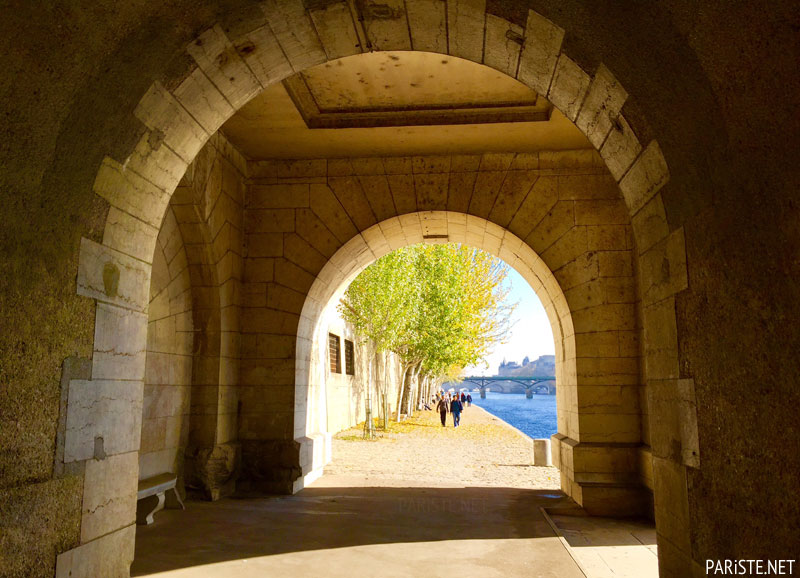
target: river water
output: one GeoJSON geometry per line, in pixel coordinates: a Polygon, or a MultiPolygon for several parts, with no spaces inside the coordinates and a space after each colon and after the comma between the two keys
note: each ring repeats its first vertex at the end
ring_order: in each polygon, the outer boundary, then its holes
{"type": "Polygon", "coordinates": [[[530,399],[526,398],[525,394],[509,394],[493,392],[487,392],[487,399],[481,399],[479,392],[470,392],[473,397],[473,404],[478,405],[490,413],[512,425],[532,438],[548,438],[557,432],[556,401],[556,396],[536,394],[530,399]]]}

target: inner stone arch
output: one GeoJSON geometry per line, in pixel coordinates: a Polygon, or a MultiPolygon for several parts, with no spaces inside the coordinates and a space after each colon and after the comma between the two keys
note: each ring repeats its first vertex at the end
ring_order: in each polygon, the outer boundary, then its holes
{"type": "MultiPolygon", "coordinates": [[[[462,213],[443,211],[423,211],[390,218],[363,231],[344,244],[323,267],[308,292],[300,317],[297,334],[295,404],[295,439],[300,443],[302,475],[293,485],[297,490],[322,475],[322,467],[330,460],[330,434],[325,425],[325,356],[326,338],[325,313],[336,304],[352,281],[374,261],[399,248],[421,243],[456,243],[483,250],[501,259],[520,274],[536,293],[547,313],[554,339],[556,358],[557,401],[559,408],[566,408],[570,399],[575,400],[574,387],[565,376],[576,375],[576,359],[565,354],[576,350],[572,319],[565,297],[555,277],[541,258],[517,236],[486,219],[462,213]]],[[[566,416],[560,415],[561,431],[569,432],[566,416]]]]}
{"type": "Polygon", "coordinates": [[[557,452],[564,477],[561,484],[588,509],[597,512],[638,512],[646,508],[645,481],[637,465],[646,448],[642,426],[640,364],[636,318],[637,297],[630,224],[618,188],[592,150],[573,151],[333,159],[264,160],[251,162],[244,221],[245,252],[242,294],[248,297],[242,308],[240,378],[242,384],[239,434],[243,461],[243,487],[297,490],[303,480],[324,458],[324,427],[307,421],[302,399],[287,412],[288,398],[296,402],[298,377],[308,370],[308,341],[296,337],[314,334],[309,312],[327,302],[324,291],[335,291],[344,279],[381,254],[428,234],[466,239],[468,244],[491,247],[513,266],[524,266],[519,257],[528,252],[528,265],[536,274],[530,283],[549,292],[555,335],[563,334],[563,358],[559,373],[565,398],[560,416],[557,452]],[[463,204],[462,212],[446,210],[452,201],[463,204]],[[485,185],[503,182],[497,190],[485,185]]]}

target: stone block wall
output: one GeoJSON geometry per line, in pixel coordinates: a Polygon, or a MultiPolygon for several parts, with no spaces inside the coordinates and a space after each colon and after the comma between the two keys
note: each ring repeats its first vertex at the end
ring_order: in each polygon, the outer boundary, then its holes
{"type": "Polygon", "coordinates": [[[339,336],[342,349],[342,373],[331,372],[328,362],[330,356],[323,356],[324,371],[320,372],[325,380],[327,432],[334,433],[350,428],[365,420],[368,388],[371,401],[373,418],[378,419],[383,413],[382,391],[387,393],[390,417],[396,409],[402,371],[401,365],[396,355],[389,353],[378,354],[370,369],[372,350],[354,334],[352,327],[342,321],[340,316],[328,313],[324,329],[319,335],[325,341],[321,345],[326,349],[328,333],[339,336]],[[354,375],[347,375],[345,365],[344,340],[351,340],[354,345],[354,375]]]}
{"type": "MultiPolygon", "coordinates": [[[[367,399],[367,389],[370,385],[369,380],[369,371],[366,347],[359,343],[351,328],[335,315],[328,315],[329,321],[319,334],[321,355],[319,359],[323,365],[323,371],[318,373],[324,378],[326,424],[329,432],[333,433],[346,429],[364,419],[367,399]],[[337,373],[331,370],[328,343],[329,334],[336,335],[339,339],[340,347],[341,371],[337,373]],[[348,375],[346,371],[345,348],[345,340],[353,341],[354,345],[354,375],[348,375]]],[[[377,410],[374,389],[371,393],[373,409],[377,410]]]]}
{"type": "Polygon", "coordinates": [[[190,418],[187,445],[187,482],[209,498],[215,499],[232,490],[238,467],[238,434],[240,314],[243,242],[242,229],[242,211],[246,165],[244,158],[222,135],[216,133],[200,151],[187,169],[169,204],[185,245],[186,272],[191,285],[191,318],[192,336],[191,393],[189,405],[190,418]]]}
{"type": "MultiPolygon", "coordinates": [[[[659,551],[662,576],[688,576],[707,558],[780,558],[795,545],[799,504],[793,498],[799,464],[794,408],[798,406],[798,333],[792,320],[798,318],[796,165],[791,142],[797,141],[797,68],[794,47],[796,2],[750,3],[587,3],[550,0],[475,2],[407,2],[395,27],[367,21],[368,41],[379,48],[438,50],[498,67],[536,89],[578,122],[620,174],[642,148],[630,171],[639,182],[628,191],[640,253],[651,250],[647,275],[657,274],[666,290],[643,311],[649,379],[663,380],[661,392],[649,399],[651,429],[674,430],[651,441],[662,487],[659,551]],[[609,92],[609,70],[630,95],[619,113],[620,91],[609,92]],[[664,167],[652,163],[652,138],[663,151],[664,167]],[[696,420],[674,427],[695,405],[691,385],[696,389],[696,420]],[[674,257],[684,233],[687,261],[674,257]],[[525,34],[519,47],[502,29],[525,34]],[[661,175],[653,185],[641,181],[642,172],[661,175]]],[[[0,333],[2,400],[0,503],[5,524],[1,571],[13,575],[53,576],[54,555],[63,553],[61,572],[124,577],[132,552],[131,518],[120,518],[117,531],[79,545],[84,461],[59,462],[57,433],[72,379],[102,395],[116,386],[107,382],[87,386],[85,380],[120,379],[129,388],[143,377],[147,316],[149,257],[169,196],[195,153],[235,109],[265,86],[305,67],[367,47],[360,23],[332,26],[321,4],[271,1],[266,14],[257,0],[240,0],[222,11],[216,1],[131,4],[121,11],[111,0],[96,0],[91,11],[76,5],[67,11],[19,1],[1,22],[9,73],[3,77],[4,147],[0,147],[3,199],[0,319],[13,330],[0,333]],[[99,375],[60,373],[64,359],[95,357],[99,375]],[[126,265],[114,295],[102,290],[105,264],[126,265]],[[152,227],[115,227],[132,217],[152,227]],[[111,337],[127,330],[134,334],[129,342],[111,337]],[[77,296],[75,275],[83,271],[77,296]]],[[[89,423],[108,451],[127,453],[134,437],[131,411],[116,441],[109,438],[102,422],[89,423]]],[[[129,409],[137,405],[123,388],[121,398],[129,409]]]]}
{"type": "Polygon", "coordinates": [[[185,246],[173,209],[169,207],[159,232],[153,260],[148,316],[147,347],[145,370],[141,443],[139,453],[139,479],[145,479],[164,472],[177,473],[182,479],[184,451],[188,442],[190,397],[192,381],[192,360],[194,331],[192,313],[191,283],[185,246]]]}
{"type": "MultiPolygon", "coordinates": [[[[637,311],[639,297],[634,275],[634,240],[627,210],[616,182],[594,150],[579,150],[540,153],[266,161],[250,162],[244,221],[246,244],[243,322],[243,385],[249,383],[262,405],[249,408],[251,423],[242,422],[242,436],[287,439],[294,421],[294,438],[321,429],[314,421],[319,415],[320,375],[304,365],[321,354],[314,339],[319,317],[335,293],[377,257],[399,247],[424,241],[427,235],[440,235],[491,251],[519,270],[544,300],[557,344],[559,430],[564,442],[560,455],[564,488],[595,511],[619,509],[641,483],[639,450],[643,438],[640,401],[643,396],[637,311]],[[289,399],[294,394],[294,409],[263,405],[263,400],[289,399]],[[294,366],[302,378],[269,370],[294,366]],[[252,425],[270,423],[269,431],[252,425]]],[[[642,511],[640,499],[630,511],[642,511]]]]}

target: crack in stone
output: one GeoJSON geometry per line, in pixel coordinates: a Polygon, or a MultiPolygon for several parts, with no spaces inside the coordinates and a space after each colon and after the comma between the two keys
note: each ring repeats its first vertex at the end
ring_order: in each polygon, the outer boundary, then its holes
{"type": "Polygon", "coordinates": [[[107,350],[95,349],[94,352],[96,353],[115,356],[130,357],[134,357],[138,355],[142,354],[146,351],[144,349],[133,352],[121,352],[116,350],[112,348],[107,350]]]}
{"type": "Polygon", "coordinates": [[[93,515],[99,510],[106,507],[112,504],[117,498],[110,498],[105,501],[92,508],[84,510],[84,514],[93,515]]]}

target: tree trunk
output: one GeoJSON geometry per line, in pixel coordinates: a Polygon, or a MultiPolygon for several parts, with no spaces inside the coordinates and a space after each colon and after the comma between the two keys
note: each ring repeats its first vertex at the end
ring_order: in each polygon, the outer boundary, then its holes
{"type": "Polygon", "coordinates": [[[380,353],[381,381],[381,401],[383,425],[384,432],[388,430],[388,426],[390,407],[388,395],[389,393],[389,378],[388,380],[389,353],[385,351],[380,353]]]}
{"type": "Polygon", "coordinates": [[[413,404],[416,393],[416,380],[419,370],[420,364],[418,363],[411,367],[407,375],[405,393],[406,394],[404,406],[406,410],[406,414],[409,416],[413,416],[414,406],[413,404]]]}
{"type": "Polygon", "coordinates": [[[413,408],[415,412],[419,410],[419,393],[421,381],[421,374],[418,369],[415,376],[415,380],[413,385],[414,397],[413,395],[414,404],[413,408]]]}
{"type": "Polygon", "coordinates": [[[365,414],[364,439],[370,439],[374,438],[373,406],[372,401],[373,377],[376,373],[374,365],[375,365],[377,352],[374,345],[370,343],[367,347],[372,349],[372,355],[369,356],[366,387],[365,414]]]}
{"type": "Polygon", "coordinates": [[[389,364],[390,354],[386,353],[387,356],[385,360],[384,369],[385,397],[384,401],[385,405],[384,426],[387,431],[388,429],[388,424],[390,409],[390,405],[388,396],[389,390],[389,364]]]}
{"type": "Polygon", "coordinates": [[[413,407],[414,383],[416,366],[412,366],[407,374],[404,390],[404,407],[406,415],[409,417],[413,415],[413,407]]]}
{"type": "Polygon", "coordinates": [[[378,401],[380,409],[379,419],[384,418],[385,405],[383,401],[385,394],[385,384],[383,368],[383,363],[384,355],[376,352],[376,386],[377,394],[379,397],[378,401]]]}
{"type": "Polygon", "coordinates": [[[402,406],[402,402],[404,398],[406,379],[406,377],[411,366],[404,364],[401,378],[398,390],[398,397],[396,409],[396,421],[399,423],[402,406]]]}
{"type": "Polygon", "coordinates": [[[383,386],[381,376],[381,354],[376,350],[375,355],[375,395],[379,410],[376,416],[379,420],[381,418],[382,408],[382,394],[383,386]]]}
{"type": "Polygon", "coordinates": [[[426,402],[430,402],[432,395],[433,388],[432,390],[433,379],[429,378],[426,385],[426,402]]]}

